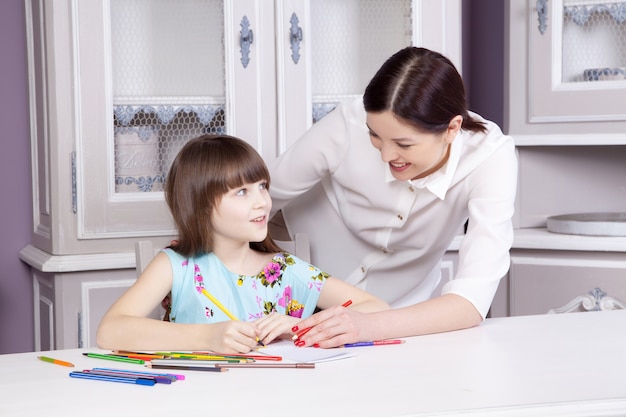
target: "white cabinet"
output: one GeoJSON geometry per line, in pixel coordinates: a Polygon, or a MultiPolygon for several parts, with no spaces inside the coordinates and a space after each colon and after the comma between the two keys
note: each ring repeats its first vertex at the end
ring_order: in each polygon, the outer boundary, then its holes
{"type": "Polygon", "coordinates": [[[186,140],[204,133],[224,133],[239,136],[252,144],[270,162],[338,102],[361,93],[370,77],[388,56],[411,43],[442,51],[461,67],[461,0],[177,0],[26,0],[29,70],[33,188],[33,242],[19,256],[33,268],[40,347],[70,347],[91,342],[92,329],[84,323],[98,322],[105,306],[134,279],[134,242],[150,238],[156,248],[165,246],[175,233],[163,198],[162,185],[172,159],[186,140]],[[81,319],[82,337],[74,326],[79,315],[81,319]],[[70,288],[81,300],[65,297],[70,288]],[[107,290],[84,289],[93,286],[107,290]]]}
{"type": "Polygon", "coordinates": [[[269,162],[310,126],[314,118],[339,101],[361,93],[368,80],[386,57],[411,43],[441,50],[460,64],[460,0],[432,1],[290,0],[182,0],[177,2],[144,0],[28,0],[27,5],[29,43],[34,185],[34,245],[52,254],[96,253],[130,250],[137,237],[173,235],[173,225],[163,200],[162,183],[173,157],[186,140],[203,133],[225,133],[239,136],[253,144],[269,162]]]}
{"type": "Polygon", "coordinates": [[[507,60],[509,92],[507,99],[505,116],[511,133],[526,135],[604,133],[604,137],[571,139],[566,136],[553,136],[549,141],[557,143],[583,143],[587,140],[595,140],[598,144],[612,143],[625,144],[626,118],[626,28],[624,21],[626,2],[613,0],[507,0],[507,19],[510,49],[507,60]]]}
{"type": "Polygon", "coordinates": [[[553,234],[546,230],[547,217],[554,215],[595,212],[623,212],[626,207],[626,85],[622,70],[626,63],[626,26],[624,22],[626,2],[607,0],[506,0],[507,51],[506,55],[505,132],[514,137],[519,154],[519,179],[514,222],[515,232],[510,273],[500,284],[491,311],[491,316],[542,314],[588,296],[597,288],[608,296],[626,301],[626,237],[598,237],[553,234]]]}

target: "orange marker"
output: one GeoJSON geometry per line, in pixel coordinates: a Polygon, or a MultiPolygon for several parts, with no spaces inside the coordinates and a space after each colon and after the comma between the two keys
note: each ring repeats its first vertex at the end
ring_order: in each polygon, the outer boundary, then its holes
{"type": "Polygon", "coordinates": [[[70,367],[76,366],[72,363],[56,359],[43,356],[38,356],[37,358],[43,361],[59,365],[70,367]]]}

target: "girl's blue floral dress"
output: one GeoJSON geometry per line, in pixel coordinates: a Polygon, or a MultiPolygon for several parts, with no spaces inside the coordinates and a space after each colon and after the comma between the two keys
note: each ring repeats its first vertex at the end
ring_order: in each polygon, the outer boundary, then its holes
{"type": "Polygon", "coordinates": [[[212,253],[186,258],[169,248],[162,250],[169,256],[173,270],[173,277],[170,321],[180,323],[214,323],[231,319],[202,293],[203,288],[211,294],[238,319],[244,321],[253,321],[273,312],[305,319],[314,312],[322,288],[329,274],[286,252],[277,253],[264,269],[254,276],[239,275],[228,270],[217,256],[212,253]]]}

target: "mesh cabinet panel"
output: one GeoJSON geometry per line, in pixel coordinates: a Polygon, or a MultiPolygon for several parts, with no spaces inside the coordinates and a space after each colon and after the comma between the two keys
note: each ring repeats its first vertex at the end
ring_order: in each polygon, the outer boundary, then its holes
{"type": "Polygon", "coordinates": [[[166,173],[177,151],[190,139],[204,133],[223,133],[225,124],[224,39],[223,0],[111,0],[111,29],[112,77],[115,136],[115,192],[142,192],[161,191],[166,173]]]}
{"type": "Polygon", "coordinates": [[[562,82],[612,81],[625,79],[626,61],[626,1],[594,0],[564,0],[563,5],[562,82]]]}
{"type": "Polygon", "coordinates": [[[362,94],[368,82],[385,60],[395,52],[412,44],[412,14],[411,1],[403,0],[314,0],[310,2],[311,24],[311,83],[313,98],[313,122],[317,121],[335,107],[339,101],[362,94]]]}

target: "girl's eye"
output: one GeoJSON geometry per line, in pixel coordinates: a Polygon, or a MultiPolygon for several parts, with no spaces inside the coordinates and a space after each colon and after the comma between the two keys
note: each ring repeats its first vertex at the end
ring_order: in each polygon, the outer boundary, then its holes
{"type": "Polygon", "coordinates": [[[237,196],[243,196],[247,194],[247,189],[243,188],[243,189],[238,190],[236,193],[237,196]]]}
{"type": "Polygon", "coordinates": [[[262,190],[266,190],[270,187],[269,186],[267,182],[261,182],[259,186],[260,189],[262,190]]]}
{"type": "Polygon", "coordinates": [[[398,144],[399,147],[403,149],[408,149],[412,147],[414,145],[402,144],[398,144]]]}

